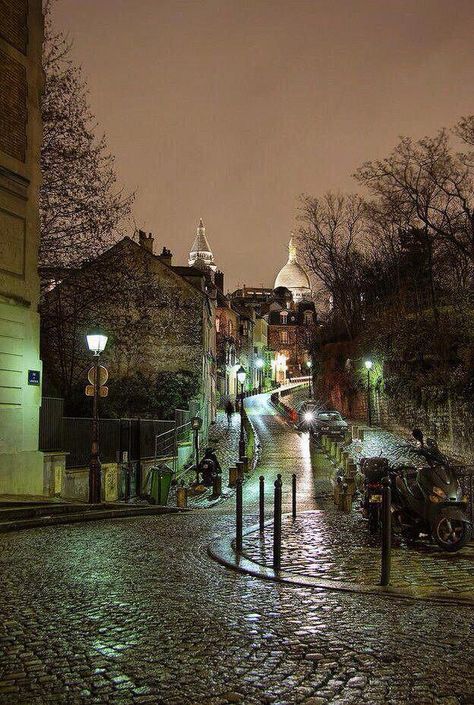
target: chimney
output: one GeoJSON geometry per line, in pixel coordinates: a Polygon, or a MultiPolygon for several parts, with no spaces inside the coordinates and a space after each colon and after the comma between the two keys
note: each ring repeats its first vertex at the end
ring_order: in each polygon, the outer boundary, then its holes
{"type": "Polygon", "coordinates": [[[140,230],[138,231],[139,237],[139,244],[150,252],[153,253],[153,247],[154,239],[151,233],[147,235],[144,231],[140,230]]]}
{"type": "Polygon", "coordinates": [[[215,273],[214,278],[214,282],[217,288],[223,293],[224,285],[224,274],[222,271],[218,270],[215,273]]]}
{"type": "Polygon", "coordinates": [[[170,266],[172,265],[172,252],[164,246],[162,251],[158,258],[167,265],[170,266]]]}

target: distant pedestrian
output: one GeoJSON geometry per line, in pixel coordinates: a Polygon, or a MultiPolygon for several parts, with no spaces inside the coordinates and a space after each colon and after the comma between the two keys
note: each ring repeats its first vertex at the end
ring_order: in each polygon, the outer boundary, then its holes
{"type": "Polygon", "coordinates": [[[234,413],[234,407],[230,399],[226,402],[225,410],[227,417],[228,425],[231,425],[232,421],[232,417],[234,413]]]}

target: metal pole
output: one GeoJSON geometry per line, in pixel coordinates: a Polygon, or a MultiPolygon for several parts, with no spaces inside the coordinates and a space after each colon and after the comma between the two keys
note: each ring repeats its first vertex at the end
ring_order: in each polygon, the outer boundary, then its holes
{"type": "Polygon", "coordinates": [[[385,477],[382,481],[383,486],[382,503],[382,549],[381,572],[381,585],[385,586],[390,583],[391,563],[391,490],[389,477],[385,477]]]}
{"type": "Polygon", "coordinates": [[[236,483],[236,550],[238,553],[242,551],[242,541],[243,519],[243,509],[242,486],[242,481],[239,477],[236,483]]]}
{"type": "Polygon", "coordinates": [[[244,385],[242,382],[241,387],[240,412],[240,426],[239,449],[239,458],[245,457],[245,449],[244,426],[244,385]]]}
{"type": "Polygon", "coordinates": [[[196,475],[196,480],[198,485],[199,483],[199,430],[195,428],[194,433],[194,445],[195,455],[196,475]]]}
{"type": "Polygon", "coordinates": [[[367,406],[368,418],[368,422],[369,428],[372,424],[371,407],[370,383],[370,369],[368,369],[367,372],[367,406]]]}
{"type": "Polygon", "coordinates": [[[292,476],[292,517],[294,521],[296,518],[296,475],[295,472],[292,476]]]}
{"type": "Polygon", "coordinates": [[[264,533],[264,476],[262,475],[259,479],[259,525],[260,533],[264,533]]]}
{"type": "Polygon", "coordinates": [[[93,407],[92,430],[92,437],[91,454],[89,474],[89,503],[93,504],[100,503],[101,499],[101,465],[99,455],[99,432],[98,409],[99,383],[98,375],[99,373],[99,353],[94,354],[94,386],[93,407]]]}
{"type": "Polygon", "coordinates": [[[281,475],[278,475],[278,477],[274,484],[274,526],[273,549],[273,564],[274,570],[279,570],[281,565],[281,533],[282,529],[281,524],[282,516],[282,486],[281,475]]]}

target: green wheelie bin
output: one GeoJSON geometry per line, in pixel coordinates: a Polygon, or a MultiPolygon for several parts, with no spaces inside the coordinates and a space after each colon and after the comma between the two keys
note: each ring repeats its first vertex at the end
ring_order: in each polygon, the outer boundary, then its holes
{"type": "Polygon", "coordinates": [[[167,465],[163,464],[156,467],[152,467],[150,470],[151,481],[150,488],[150,498],[153,503],[159,505],[167,505],[168,499],[173,473],[173,471],[167,465]]]}

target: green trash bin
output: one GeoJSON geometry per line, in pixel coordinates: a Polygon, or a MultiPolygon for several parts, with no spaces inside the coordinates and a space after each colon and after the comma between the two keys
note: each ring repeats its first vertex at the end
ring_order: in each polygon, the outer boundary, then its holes
{"type": "Polygon", "coordinates": [[[150,498],[152,503],[165,506],[167,504],[173,473],[172,469],[164,464],[156,467],[152,467],[150,470],[151,481],[150,486],[150,498]]]}

